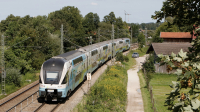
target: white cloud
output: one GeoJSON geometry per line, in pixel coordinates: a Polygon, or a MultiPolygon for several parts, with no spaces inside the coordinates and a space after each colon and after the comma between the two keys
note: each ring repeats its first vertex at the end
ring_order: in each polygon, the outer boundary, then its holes
{"type": "Polygon", "coordinates": [[[99,5],[96,3],[92,2],[91,5],[99,5]]]}

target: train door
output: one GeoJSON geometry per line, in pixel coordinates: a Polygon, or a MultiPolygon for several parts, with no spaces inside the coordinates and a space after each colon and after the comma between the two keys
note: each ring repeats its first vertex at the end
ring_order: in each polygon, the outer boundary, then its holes
{"type": "Polygon", "coordinates": [[[94,71],[98,66],[96,65],[98,65],[97,61],[99,56],[98,54],[99,54],[97,49],[96,49],[92,51],[91,54],[91,59],[92,71],[94,71]]]}
{"type": "Polygon", "coordinates": [[[72,72],[73,82],[72,88],[74,89],[80,82],[83,65],[83,57],[81,56],[79,57],[78,57],[72,60],[73,64],[72,72]]]}

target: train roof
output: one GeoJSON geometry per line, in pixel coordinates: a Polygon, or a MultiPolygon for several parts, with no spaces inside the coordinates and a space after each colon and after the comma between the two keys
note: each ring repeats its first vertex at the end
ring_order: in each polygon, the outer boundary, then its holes
{"type": "Polygon", "coordinates": [[[64,58],[66,60],[70,60],[74,58],[83,54],[85,53],[77,50],[72,50],[74,51],[70,51],[66,53],[58,55],[59,56],[55,56],[52,58],[64,58]]]}
{"type": "MultiPolygon", "coordinates": [[[[105,41],[97,43],[83,47],[82,47],[77,50],[70,51],[63,54],[57,55],[59,56],[55,56],[52,58],[62,58],[66,60],[70,60],[83,54],[86,52],[91,51],[97,48],[98,47],[103,46],[112,42],[112,40],[107,40],[109,41],[105,41]]],[[[119,39],[114,39],[113,42],[115,42],[125,39],[130,39],[128,38],[117,38],[119,39]]]]}

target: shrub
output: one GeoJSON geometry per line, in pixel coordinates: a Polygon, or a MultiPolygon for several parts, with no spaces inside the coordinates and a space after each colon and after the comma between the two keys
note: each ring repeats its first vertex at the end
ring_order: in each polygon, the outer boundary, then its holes
{"type": "Polygon", "coordinates": [[[145,69],[147,73],[154,73],[155,72],[154,61],[154,55],[150,54],[148,58],[145,60],[147,60],[143,65],[144,70],[145,69]]]}
{"type": "Polygon", "coordinates": [[[129,60],[128,56],[124,56],[124,61],[128,62],[129,60]]]}
{"type": "Polygon", "coordinates": [[[10,69],[6,69],[6,82],[11,84],[12,83],[16,86],[20,87],[21,86],[20,81],[21,83],[21,79],[20,70],[15,68],[8,68],[10,69]]]}
{"type": "Polygon", "coordinates": [[[116,57],[116,61],[118,61],[123,62],[124,60],[123,54],[121,53],[117,53],[116,57]]]}

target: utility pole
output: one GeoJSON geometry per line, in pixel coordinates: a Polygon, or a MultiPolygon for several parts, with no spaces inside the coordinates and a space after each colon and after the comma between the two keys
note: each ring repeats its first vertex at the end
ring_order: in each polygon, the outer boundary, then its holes
{"type": "MultiPolygon", "coordinates": [[[[90,60],[90,63],[88,65],[88,69],[90,69],[89,66],[91,62],[91,48],[92,50],[91,46],[92,48],[91,44],[92,46],[92,36],[88,37],[89,39],[89,47],[90,45],[89,50],[89,54],[88,59],[89,57],[90,59],[87,60],[89,61],[90,60]]],[[[89,91],[91,84],[91,70],[89,70],[89,73],[87,73],[88,87],[88,91],[89,91]]]]}
{"type": "Polygon", "coordinates": [[[2,35],[1,38],[1,50],[2,48],[1,52],[2,56],[1,61],[1,66],[2,64],[1,69],[2,79],[1,80],[2,82],[1,87],[2,91],[1,95],[6,95],[5,88],[5,81],[6,75],[5,70],[5,66],[4,53],[4,46],[5,48],[4,41],[4,35],[2,35]]]}
{"type": "Polygon", "coordinates": [[[132,44],[132,27],[131,30],[131,43],[129,44],[132,44]]]}
{"type": "Polygon", "coordinates": [[[61,45],[60,54],[61,54],[65,53],[63,51],[63,23],[61,26],[61,45]]]}
{"type": "Polygon", "coordinates": [[[112,64],[110,65],[114,65],[114,59],[113,61],[114,55],[113,57],[114,47],[114,42],[113,44],[114,38],[114,25],[112,23],[112,51],[111,62],[112,64]]]}
{"type": "Polygon", "coordinates": [[[98,42],[100,42],[100,29],[98,27],[98,42]]]}

